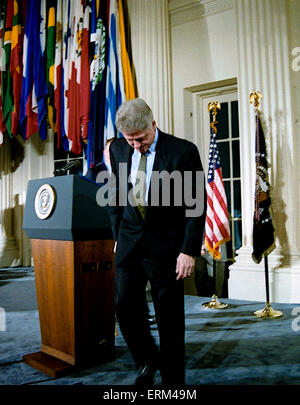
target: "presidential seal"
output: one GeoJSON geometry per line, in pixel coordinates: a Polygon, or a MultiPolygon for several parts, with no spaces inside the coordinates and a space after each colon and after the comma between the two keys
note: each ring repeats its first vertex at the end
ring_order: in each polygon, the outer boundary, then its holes
{"type": "Polygon", "coordinates": [[[40,219],[44,219],[48,218],[51,214],[53,210],[55,202],[55,192],[53,188],[48,184],[43,184],[38,190],[36,194],[35,201],[35,210],[36,214],[40,219]]]}

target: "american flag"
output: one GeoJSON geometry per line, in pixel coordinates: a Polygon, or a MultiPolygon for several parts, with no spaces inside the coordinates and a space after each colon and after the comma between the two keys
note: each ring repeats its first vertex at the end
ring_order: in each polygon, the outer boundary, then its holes
{"type": "Polygon", "coordinates": [[[214,259],[221,259],[220,245],[230,240],[230,232],[227,208],[227,200],[224,187],[218,147],[216,141],[216,136],[217,130],[213,121],[211,125],[211,131],[209,155],[209,160],[207,180],[207,211],[205,229],[205,245],[208,252],[212,255],[214,259]]]}

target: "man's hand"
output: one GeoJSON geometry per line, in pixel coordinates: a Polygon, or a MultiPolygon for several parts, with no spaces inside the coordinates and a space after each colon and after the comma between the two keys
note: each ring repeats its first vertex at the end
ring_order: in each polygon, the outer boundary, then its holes
{"type": "Polygon", "coordinates": [[[194,270],[195,266],[195,257],[193,257],[183,253],[180,253],[177,259],[177,263],[176,270],[177,276],[176,280],[183,279],[191,275],[194,270]]]}

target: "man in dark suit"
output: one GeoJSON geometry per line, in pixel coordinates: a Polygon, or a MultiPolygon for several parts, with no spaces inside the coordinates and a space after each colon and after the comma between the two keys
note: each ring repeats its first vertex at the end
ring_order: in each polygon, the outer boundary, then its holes
{"type": "Polygon", "coordinates": [[[125,136],[113,142],[110,148],[110,156],[112,172],[115,177],[115,198],[110,207],[110,216],[115,244],[115,299],[116,313],[120,328],[138,369],[138,373],[135,381],[137,385],[152,385],[156,369],[160,370],[163,384],[185,384],[184,302],[184,279],[194,271],[195,257],[200,255],[205,219],[206,198],[204,184],[201,190],[202,210],[195,215],[187,215],[188,207],[186,201],[191,201],[191,196],[186,195],[187,188],[194,197],[198,189],[196,173],[204,173],[197,148],[193,143],[161,132],[156,126],[151,109],[142,99],[134,99],[123,104],[117,112],[116,123],[118,130],[125,136]],[[149,279],[160,339],[160,350],[158,350],[145,317],[145,284],[149,279]],[[153,185],[156,173],[174,174],[174,181],[163,183],[163,176],[153,185]],[[184,181],[186,172],[192,173],[188,184],[184,181]],[[134,191],[138,185],[143,197],[134,191]],[[140,169],[142,160],[146,162],[144,168],[140,169]],[[128,199],[124,204],[124,190],[128,199]],[[181,184],[179,193],[174,189],[181,184]],[[140,177],[142,170],[145,175],[140,177]]]}

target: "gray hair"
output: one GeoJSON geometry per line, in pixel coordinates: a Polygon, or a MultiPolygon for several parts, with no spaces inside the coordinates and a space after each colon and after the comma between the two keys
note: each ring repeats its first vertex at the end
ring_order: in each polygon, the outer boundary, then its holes
{"type": "Polygon", "coordinates": [[[135,98],[124,103],[120,106],[116,114],[116,126],[119,131],[134,132],[141,130],[149,129],[152,127],[153,115],[152,111],[145,101],[139,98],[135,98]]]}

